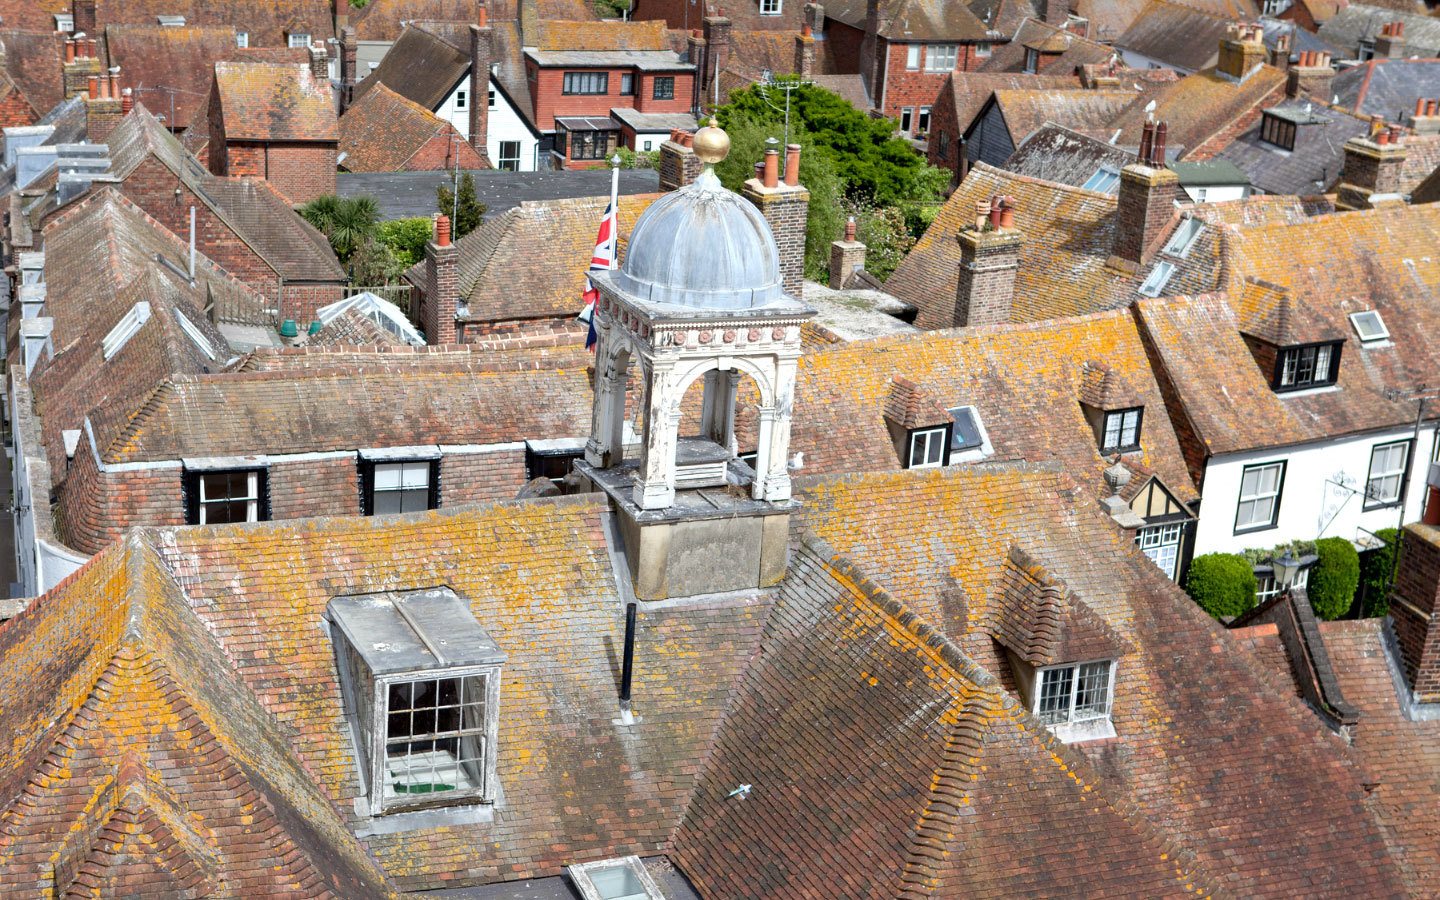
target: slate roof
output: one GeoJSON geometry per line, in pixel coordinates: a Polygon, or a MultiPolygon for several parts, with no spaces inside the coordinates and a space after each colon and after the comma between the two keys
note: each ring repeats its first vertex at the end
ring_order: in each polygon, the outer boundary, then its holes
{"type": "Polygon", "coordinates": [[[1344,50],[1353,57],[1362,42],[1372,43],[1383,27],[1392,22],[1401,22],[1404,26],[1404,57],[1440,57],[1440,21],[1424,14],[1416,7],[1409,11],[1355,3],[1351,3],[1322,24],[1317,31],[1319,37],[1344,50]]]}
{"type": "Polygon", "coordinates": [[[382,83],[378,83],[350,106],[339,120],[339,150],[345,154],[343,165],[352,172],[387,172],[403,170],[416,153],[438,136],[450,139],[454,148],[465,156],[462,168],[473,168],[478,161],[472,153],[464,153],[470,148],[451,123],[436,116],[429,109],[399,95],[382,83]]]}
{"type": "MultiPolygon", "coordinates": [[[[0,45],[3,45],[5,71],[37,113],[43,116],[64,99],[62,76],[63,54],[63,35],[53,32],[53,20],[41,33],[7,30],[0,31],[0,45]]],[[[2,20],[8,26],[18,23],[7,14],[2,20]]]]}
{"type": "Polygon", "coordinates": [[[1025,234],[1015,286],[1012,321],[1019,322],[1082,314],[1126,305],[1138,282],[1105,264],[1113,250],[1116,197],[1009,173],[979,162],[943,206],[926,232],[885,284],[886,291],[916,306],[921,311],[915,323],[921,327],[941,327],[953,321],[953,303],[957,287],[960,249],[955,236],[964,223],[973,222],[977,201],[998,195],[1015,197],[1018,228],[1025,234]]]}
{"type": "MultiPolygon", "coordinates": [[[[564,200],[526,202],[492,219],[456,242],[459,253],[459,295],[473,320],[490,321],[575,316],[582,291],[586,265],[594,247],[595,233],[609,197],[595,197],[564,200]],[[545,253],[534,252],[543,245],[545,253]]],[[[659,194],[621,196],[619,211],[621,261],[627,237],[637,218],[659,194]]],[[[425,287],[425,264],[423,260],[404,274],[407,282],[425,287]]]]}
{"type": "MultiPolygon", "coordinates": [[[[1025,548],[1135,650],[1118,658],[1113,711],[1116,739],[1070,746],[1085,762],[1066,767],[1084,781],[1089,771],[1105,773],[1094,792],[1143,809],[1144,820],[1174,843],[1173,864],[1215,882],[1190,881],[1190,890],[1284,897],[1343,891],[1387,895],[1401,890],[1380,833],[1366,809],[1359,762],[1289,693],[1280,692],[1244,650],[1133,549],[1132,538],[1110,527],[1089,527],[1104,516],[1090,498],[1067,493],[1063,477],[1033,466],[988,466],[801,479],[805,521],[815,534],[924,622],[936,625],[970,660],[1008,686],[1011,675],[990,634],[1004,580],[1004,561],[1016,544],[1025,548]]],[[[1028,892],[1051,895],[1076,891],[1044,880],[1072,871],[1008,855],[1003,840],[1056,817],[1050,804],[1067,805],[1048,788],[1028,790],[1012,824],[984,814],[966,785],[994,801],[1002,784],[1028,783],[1044,771],[1007,767],[976,769],[936,769],[950,819],[918,815],[906,796],[877,789],[891,815],[957,838],[947,858],[929,848],[923,862],[961,875],[957,888],[916,889],[914,896],[1012,896],[1028,892]],[[982,855],[988,847],[1006,862],[982,855]],[[972,850],[969,833],[983,842],[972,850]]],[[[793,824],[770,810],[790,783],[782,773],[830,765],[844,773],[845,737],[857,728],[885,735],[890,706],[883,691],[873,691],[859,726],[842,719],[835,739],[810,730],[791,744],[784,728],[768,741],[748,729],[729,741],[726,721],[712,768],[726,775],[718,784],[754,783],[752,798],[702,822],[724,832],[709,840],[698,880],[689,855],[680,858],[699,885],[714,871],[728,872],[721,895],[753,896],[741,879],[781,875],[732,849],[742,828],[756,834],[793,824]]],[[[873,641],[914,641],[886,620],[824,595],[815,604],[827,610],[838,606],[854,626],[836,636],[818,635],[857,690],[911,681],[929,691],[940,687],[932,678],[873,663],[863,655],[873,641]]],[[[767,693],[749,701],[773,722],[776,712],[845,696],[828,689],[786,702],[779,686],[808,683],[793,662],[765,680],[767,693]]],[[[1085,869],[1085,895],[1124,891],[1105,883],[1102,865],[1085,869]]],[[[813,804],[823,824],[835,823],[848,807],[833,801],[813,804]]],[[[702,787],[690,816],[717,808],[719,790],[702,787]]],[[[891,781],[883,744],[865,771],[891,781]]],[[[950,758],[973,764],[977,754],[956,734],[950,758]]],[[[823,849],[820,864],[844,872],[837,850],[823,849]]],[[[806,858],[825,842],[810,839],[795,865],[808,872],[806,858]]],[[[1095,841],[1115,836],[1119,827],[1107,825],[1093,833],[1095,841]]],[[[991,712],[981,730],[1004,727],[991,712]]],[[[1135,866],[1139,845],[1119,854],[1135,866]]],[[[813,826],[793,823],[802,836],[813,826]]],[[[950,713],[962,724],[971,714],[950,713]]]]}
{"type": "Polygon", "coordinates": [[[1125,455],[1131,469],[1159,475],[1182,503],[1197,497],[1174,433],[1163,413],[1164,405],[1136,325],[1126,310],[1033,323],[926,332],[860,341],[802,357],[797,382],[797,405],[807,411],[793,425],[792,447],[805,453],[805,473],[824,474],[898,469],[901,465],[885,420],[899,382],[940,411],[974,405],[997,460],[1061,461],[1076,481],[1102,496],[1108,495],[1100,474],[1112,461],[1100,453],[1097,432],[1085,418],[1086,379],[1093,362],[1101,361],[1135,393],[1133,405],[1146,407],[1139,453],[1125,455]]]}
{"type": "Polygon", "coordinates": [[[1047,124],[1036,130],[1020,145],[1004,164],[1004,169],[1015,174],[1049,181],[1081,188],[1104,165],[1117,171],[1136,160],[1136,150],[1120,147],[1055,124],[1047,124]]]}
{"type": "MultiPolygon", "coordinates": [[[[1154,120],[1168,123],[1168,144],[1186,148],[1180,158],[1187,160],[1206,160],[1230,142],[1225,131],[1248,115],[1258,115],[1258,109],[1282,99],[1286,76],[1283,71],[1268,65],[1261,65],[1239,84],[1220,75],[1212,68],[1187,75],[1173,83],[1159,88],[1152,96],[1156,104],[1154,120]]],[[[1150,100],[1137,100],[1112,124],[1121,131],[1119,143],[1138,146],[1141,132],[1148,114],[1144,108],[1150,100]]]]}
{"type": "Polygon", "coordinates": [[[1395,209],[1331,214],[1295,224],[1276,224],[1226,230],[1230,299],[1212,295],[1139,302],[1140,318],[1203,446],[1212,454],[1307,442],[1414,423],[1413,402],[1386,399],[1386,390],[1417,388],[1440,361],[1426,337],[1440,291],[1440,260],[1430,251],[1440,239],[1440,207],[1425,205],[1395,209]],[[1298,396],[1277,395],[1270,388],[1270,373],[1262,371],[1241,337],[1241,329],[1273,334],[1282,297],[1292,308],[1294,337],[1344,336],[1337,390],[1298,396]],[[1391,324],[1391,340],[1384,346],[1363,346],[1356,336],[1347,315],[1374,308],[1391,324]]]}
{"type": "Polygon", "coordinates": [[[1368,134],[1369,123],[1342,110],[1300,99],[1289,99],[1267,109],[1277,111],[1296,124],[1294,149],[1289,151],[1262,141],[1260,120],[1217,155],[1219,159],[1229,161],[1245,172],[1254,187],[1271,194],[1312,194],[1325,192],[1337,182],[1344,160],[1344,144],[1349,138],[1368,134]]]}
{"type": "Polygon", "coordinates": [[[1141,55],[1160,63],[1193,72],[1213,65],[1217,59],[1220,41],[1225,38],[1234,19],[1210,14],[1188,5],[1152,0],[1144,10],[1114,42],[1115,46],[1141,55]]]}
{"type": "Polygon", "coordinates": [[[257,453],[298,453],[416,445],[478,445],[507,443],[521,440],[583,437],[588,434],[590,411],[589,381],[585,367],[545,371],[499,372],[436,367],[380,369],[361,372],[283,370],[171,378],[124,414],[106,416],[118,427],[96,435],[102,458],[107,463],[253,455],[257,453]]]}
{"type": "Polygon", "coordinates": [[[225,125],[226,139],[233,140],[338,142],[339,133],[329,85],[316,80],[308,65],[221,62],[215,64],[215,87],[225,125]]]}
{"type": "Polygon", "coordinates": [[[1413,112],[1416,98],[1433,99],[1440,84],[1440,59],[1405,59],[1389,60],[1373,59],[1341,72],[1333,78],[1332,89],[1336,104],[1366,118],[1375,115],[1382,115],[1389,121],[1400,121],[1405,114],[1413,112]]]}
{"type": "Polygon", "coordinates": [[[136,102],[170,118],[173,108],[173,119],[168,126],[173,130],[184,129],[203,113],[208,95],[196,86],[210,83],[215,62],[223,61],[310,64],[307,49],[275,47],[237,48],[236,29],[215,27],[168,27],[151,25],[112,25],[105,29],[105,44],[109,66],[121,66],[121,86],[131,88],[136,102]]]}

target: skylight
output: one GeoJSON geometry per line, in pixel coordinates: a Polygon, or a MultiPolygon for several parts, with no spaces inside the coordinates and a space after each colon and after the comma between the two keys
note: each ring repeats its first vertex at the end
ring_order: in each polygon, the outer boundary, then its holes
{"type": "Polygon", "coordinates": [[[1183,258],[1187,256],[1189,251],[1203,230],[1203,221],[1193,217],[1182,220],[1172,236],[1161,252],[1183,258]]]}
{"type": "Polygon", "coordinates": [[[1390,335],[1378,311],[1374,310],[1367,310],[1349,315],[1351,322],[1362,342],[1367,343],[1387,339],[1390,335]]]}
{"type": "Polygon", "coordinates": [[[584,900],[664,900],[663,894],[638,857],[630,856],[621,858],[568,866],[567,870],[575,886],[584,900]]]}
{"type": "Polygon", "coordinates": [[[175,315],[178,322],[185,333],[208,358],[214,360],[216,356],[213,346],[200,329],[195,325],[177,309],[175,315]]]}
{"type": "Polygon", "coordinates": [[[1115,193],[1120,179],[1120,171],[1108,166],[1102,166],[1084,183],[1083,188],[1103,193],[1115,193]]]}
{"type": "Polygon", "coordinates": [[[972,405],[949,410],[954,422],[951,443],[951,451],[962,451],[978,449],[983,446],[983,438],[980,430],[978,413],[972,405]]]}
{"type": "Polygon", "coordinates": [[[1165,261],[1159,261],[1139,289],[1139,293],[1148,297],[1158,297],[1163,291],[1175,268],[1173,264],[1165,261]]]}
{"type": "Polygon", "coordinates": [[[115,325],[102,341],[103,356],[105,360],[111,359],[140,329],[149,319],[151,315],[150,304],[146,301],[140,301],[115,325]]]}

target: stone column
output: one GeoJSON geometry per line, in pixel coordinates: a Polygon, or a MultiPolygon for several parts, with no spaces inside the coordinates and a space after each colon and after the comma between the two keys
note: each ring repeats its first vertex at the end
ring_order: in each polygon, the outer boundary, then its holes
{"type": "Polygon", "coordinates": [[[586,462],[598,468],[610,468],[623,462],[623,433],[625,405],[625,386],[628,363],[624,349],[615,345],[609,316],[595,311],[597,329],[596,366],[591,435],[585,447],[586,462]]]}
{"type": "Polygon", "coordinates": [[[735,404],[740,376],[736,370],[716,370],[706,372],[702,413],[702,435],[733,452],[735,404]]]}
{"type": "Polygon", "coordinates": [[[791,479],[788,468],[788,452],[798,359],[792,357],[779,359],[775,371],[774,406],[760,408],[759,441],[757,449],[756,484],[751,493],[754,499],[775,503],[791,499],[791,479]]]}
{"type": "Polygon", "coordinates": [[[673,504],[675,492],[675,471],[680,409],[679,398],[675,396],[674,362],[656,360],[652,364],[646,390],[647,400],[642,452],[632,501],[642,509],[663,509],[673,504]]]}

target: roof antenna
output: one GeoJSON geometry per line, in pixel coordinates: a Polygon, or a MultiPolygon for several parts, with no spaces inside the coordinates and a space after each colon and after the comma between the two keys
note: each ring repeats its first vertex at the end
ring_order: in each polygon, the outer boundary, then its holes
{"type": "Polygon", "coordinates": [[[620,724],[631,725],[636,721],[633,714],[631,701],[634,666],[634,650],[638,604],[634,600],[626,604],[626,618],[620,692],[620,701],[621,713],[620,724]]]}

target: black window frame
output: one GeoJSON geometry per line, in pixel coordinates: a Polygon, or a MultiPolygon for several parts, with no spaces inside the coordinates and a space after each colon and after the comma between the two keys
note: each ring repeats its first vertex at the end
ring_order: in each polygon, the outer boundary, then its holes
{"type": "MultiPolygon", "coordinates": [[[[185,469],[182,475],[182,498],[187,525],[200,525],[201,492],[200,481],[206,475],[257,473],[256,501],[257,505],[257,522],[271,520],[271,498],[268,466],[241,466],[232,468],[219,468],[185,469]]],[[[203,523],[207,524],[233,524],[231,523],[203,523]]]]}
{"type": "Polygon", "coordinates": [[[567,71],[563,73],[562,84],[562,95],[569,96],[603,96],[608,94],[608,82],[609,72],[605,71],[567,71]],[[592,79],[598,79],[599,90],[589,89],[574,89],[583,83],[587,86],[592,79]]]}
{"type": "Polygon", "coordinates": [[[584,458],[584,447],[572,449],[540,452],[527,445],[526,452],[526,481],[532,481],[538,477],[545,477],[559,488],[574,462],[584,458]],[[549,474],[546,470],[557,465],[562,459],[565,463],[565,473],[558,476],[549,474]]]}
{"type": "Polygon", "coordinates": [[[1282,347],[1277,350],[1275,368],[1272,374],[1272,388],[1277,393],[1284,393],[1328,387],[1337,384],[1344,341],[1321,341],[1282,347]],[[1330,347],[1329,373],[1324,381],[1313,380],[1302,383],[1287,385],[1282,384],[1285,363],[1288,356],[1324,346],[1330,347]]]}
{"type": "Polygon", "coordinates": [[[1104,411],[1101,418],[1100,443],[1101,451],[1107,453],[1113,452],[1120,453],[1132,452],[1140,450],[1143,430],[1143,422],[1144,406],[1136,406],[1104,411]],[[1135,436],[1134,444],[1118,444],[1111,446],[1106,444],[1106,435],[1108,431],[1108,423],[1113,415],[1121,418],[1120,435],[1124,433],[1123,417],[1130,412],[1136,413],[1135,436]]]}
{"type": "Polygon", "coordinates": [[[1265,111],[1262,115],[1260,137],[1263,142],[1287,151],[1294,151],[1297,127],[1295,123],[1265,111]]]}
{"type": "Polygon", "coordinates": [[[675,97],[675,76],[657,76],[653,79],[652,90],[652,99],[657,100],[673,100],[675,97]],[[666,88],[663,92],[662,85],[666,88]]]}
{"type": "Polygon", "coordinates": [[[602,131],[569,132],[568,151],[565,157],[571,160],[606,160],[610,153],[609,135],[614,132],[602,131]],[[588,146],[584,139],[586,135],[594,136],[593,140],[588,146]]]}
{"type": "Polygon", "coordinates": [[[1376,510],[1391,509],[1404,505],[1409,486],[1410,474],[1414,467],[1414,458],[1415,442],[1412,437],[1373,445],[1363,494],[1364,500],[1362,511],[1368,512],[1376,510]],[[1399,445],[1403,445],[1406,449],[1404,467],[1400,474],[1400,482],[1396,499],[1389,501],[1371,501],[1370,484],[1374,477],[1375,455],[1377,451],[1399,445]]]}
{"type": "Polygon", "coordinates": [[[1277,528],[1280,508],[1283,501],[1285,483],[1288,473],[1288,460],[1272,460],[1263,462],[1244,465],[1237,495],[1233,534],[1237,535],[1253,533],[1277,528]],[[1276,487],[1270,521],[1266,524],[1256,524],[1241,526],[1239,522],[1240,506],[1242,502],[1244,476],[1250,469],[1280,465],[1280,472],[1276,487]]]}
{"type": "Polygon", "coordinates": [[[419,457],[389,458],[357,458],[357,479],[361,514],[365,516],[375,515],[374,509],[375,489],[375,469],[376,465],[425,462],[429,462],[428,510],[439,509],[441,500],[441,458],[437,456],[423,456],[419,457]]]}

